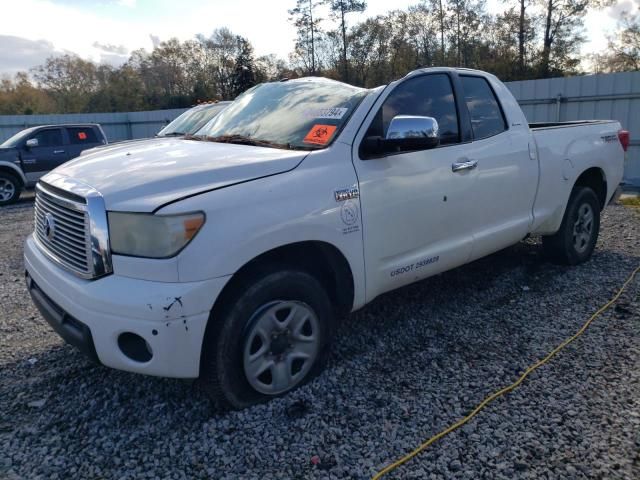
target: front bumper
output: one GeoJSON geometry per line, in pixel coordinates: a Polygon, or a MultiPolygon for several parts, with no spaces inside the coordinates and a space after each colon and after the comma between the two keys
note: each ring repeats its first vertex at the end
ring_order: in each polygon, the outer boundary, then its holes
{"type": "Polygon", "coordinates": [[[210,310],[229,277],[221,277],[200,282],[174,283],[134,279],[113,274],[93,281],[83,280],[53,264],[38,248],[30,235],[25,244],[25,264],[29,289],[35,304],[48,322],[63,339],[108,367],[134,372],[167,377],[194,378],[199,376],[201,347],[210,310]],[[122,349],[122,334],[141,336],[151,353],[151,358],[145,361],[135,360],[122,349]]]}

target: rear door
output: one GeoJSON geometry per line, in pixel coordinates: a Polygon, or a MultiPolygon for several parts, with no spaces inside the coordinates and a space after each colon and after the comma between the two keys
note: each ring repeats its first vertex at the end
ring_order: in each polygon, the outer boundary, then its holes
{"type": "Polygon", "coordinates": [[[69,140],[69,158],[71,159],[79,156],[83,150],[95,147],[104,144],[100,132],[98,132],[96,127],[90,126],[78,126],[76,127],[66,127],[69,140]]]}
{"type": "Polygon", "coordinates": [[[471,258],[476,259],[518,242],[528,233],[532,220],[532,207],[537,187],[538,173],[538,163],[534,156],[529,155],[529,142],[533,140],[526,125],[516,125],[510,126],[496,94],[488,79],[480,75],[460,74],[460,80],[464,99],[470,118],[473,136],[472,151],[470,158],[477,162],[477,179],[474,185],[471,207],[474,213],[472,217],[474,244],[471,258]]]}
{"type": "Polygon", "coordinates": [[[28,182],[32,182],[38,180],[42,175],[69,160],[69,156],[62,127],[52,127],[38,130],[24,140],[35,139],[38,141],[38,145],[33,147],[27,147],[23,144],[21,151],[23,166],[28,182]]]}

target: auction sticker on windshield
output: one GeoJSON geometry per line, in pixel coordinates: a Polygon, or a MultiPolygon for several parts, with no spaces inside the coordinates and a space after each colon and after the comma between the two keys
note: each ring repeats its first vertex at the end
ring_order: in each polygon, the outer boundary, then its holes
{"type": "Polygon", "coordinates": [[[337,107],[333,108],[329,108],[315,109],[308,110],[305,112],[305,116],[320,119],[335,119],[340,120],[347,113],[348,109],[341,107],[337,107]]]}
{"type": "Polygon", "coordinates": [[[303,140],[304,143],[308,143],[318,145],[326,145],[330,140],[333,134],[337,128],[336,126],[328,125],[317,124],[312,127],[303,140]]]}

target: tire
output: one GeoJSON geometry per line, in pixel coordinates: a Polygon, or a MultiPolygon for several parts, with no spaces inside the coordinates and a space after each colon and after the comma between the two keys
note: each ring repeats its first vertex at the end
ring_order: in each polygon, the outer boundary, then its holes
{"type": "Polygon", "coordinates": [[[333,332],[334,317],[329,298],[321,283],[311,275],[303,271],[286,269],[279,271],[268,271],[247,280],[234,288],[234,293],[223,300],[224,304],[212,311],[203,342],[200,381],[205,391],[218,407],[240,409],[281,396],[303,385],[322,370],[326,362],[328,348],[333,332]],[[261,369],[271,365],[260,373],[261,369]]]}
{"type": "Polygon", "coordinates": [[[0,206],[8,205],[14,203],[19,199],[22,187],[20,182],[14,175],[4,172],[0,172],[0,206]]]}
{"type": "Polygon", "coordinates": [[[566,265],[575,265],[585,262],[590,258],[597,243],[600,225],[600,202],[594,191],[587,187],[575,187],[571,194],[560,228],[554,235],[543,237],[543,247],[546,254],[553,262],[566,265]]]}

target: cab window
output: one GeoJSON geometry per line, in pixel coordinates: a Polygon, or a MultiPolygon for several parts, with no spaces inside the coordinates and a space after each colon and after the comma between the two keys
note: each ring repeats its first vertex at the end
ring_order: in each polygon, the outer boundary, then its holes
{"type": "Polygon", "coordinates": [[[461,81],[464,92],[464,97],[469,113],[471,120],[474,140],[486,138],[501,133],[507,129],[505,120],[501,109],[497,99],[487,80],[485,78],[473,76],[461,76],[461,81]]]}
{"type": "Polygon", "coordinates": [[[59,146],[63,144],[62,132],[61,129],[46,129],[39,131],[30,137],[38,140],[38,147],[50,147],[59,146]]]}
{"type": "Polygon", "coordinates": [[[400,84],[391,92],[378,112],[365,136],[385,136],[391,121],[396,115],[407,115],[426,116],[435,118],[439,125],[440,139],[440,145],[452,144],[460,141],[458,118],[452,84],[447,74],[429,74],[410,79],[400,84]]]}

